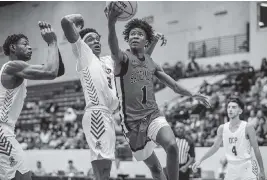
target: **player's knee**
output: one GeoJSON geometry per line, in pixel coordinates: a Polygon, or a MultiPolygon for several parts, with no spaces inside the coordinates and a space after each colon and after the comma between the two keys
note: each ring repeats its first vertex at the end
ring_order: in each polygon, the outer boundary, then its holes
{"type": "Polygon", "coordinates": [[[174,154],[178,154],[178,149],[177,144],[175,140],[176,139],[169,141],[167,144],[166,149],[167,153],[174,154]]]}

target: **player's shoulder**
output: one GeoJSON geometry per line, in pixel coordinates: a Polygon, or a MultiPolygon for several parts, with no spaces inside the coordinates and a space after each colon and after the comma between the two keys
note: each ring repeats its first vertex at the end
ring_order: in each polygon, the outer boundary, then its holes
{"type": "Polygon", "coordinates": [[[100,57],[101,61],[110,66],[113,66],[114,64],[114,62],[111,56],[109,55],[105,56],[100,57]]]}
{"type": "Polygon", "coordinates": [[[2,66],[4,66],[4,72],[8,73],[11,72],[11,73],[14,72],[19,71],[28,66],[29,64],[27,62],[16,60],[12,60],[14,61],[10,61],[6,63],[2,66]]]}
{"type": "Polygon", "coordinates": [[[217,134],[222,134],[223,133],[224,125],[226,124],[222,124],[218,127],[217,132],[217,134]]]}
{"type": "Polygon", "coordinates": [[[112,61],[112,57],[109,55],[104,56],[100,57],[101,60],[105,62],[107,62],[112,61]]]}

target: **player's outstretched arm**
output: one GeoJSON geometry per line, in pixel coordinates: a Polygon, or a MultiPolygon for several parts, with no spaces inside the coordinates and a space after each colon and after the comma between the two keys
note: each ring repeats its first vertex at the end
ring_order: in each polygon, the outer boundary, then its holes
{"type": "Polygon", "coordinates": [[[195,93],[191,92],[183,87],[177,82],[167,74],[164,71],[160,66],[156,64],[157,68],[155,74],[156,77],[163,83],[167,86],[169,87],[175,92],[184,96],[189,96],[196,99],[207,108],[210,108],[211,106],[207,97],[197,93],[198,94],[193,94],[195,93]]]}
{"type": "Polygon", "coordinates": [[[82,15],[80,14],[70,14],[72,15],[67,15],[62,18],[61,23],[62,28],[64,32],[65,36],[70,43],[74,43],[78,40],[80,36],[78,30],[79,28],[82,29],[84,25],[84,21],[82,15]]]}
{"type": "Polygon", "coordinates": [[[109,47],[111,51],[112,58],[116,63],[117,65],[124,61],[124,56],[121,50],[120,50],[117,36],[116,32],[115,25],[117,21],[117,17],[123,12],[120,12],[114,9],[113,7],[114,3],[112,2],[111,2],[108,9],[109,9],[107,16],[108,20],[108,41],[109,47]]]}
{"type": "Polygon", "coordinates": [[[145,49],[145,53],[149,55],[150,57],[152,53],[153,53],[154,49],[156,46],[159,40],[160,40],[162,41],[161,46],[166,45],[167,40],[166,39],[163,34],[160,33],[156,33],[150,45],[145,49]]]}
{"type": "Polygon", "coordinates": [[[210,157],[215,153],[217,152],[221,145],[223,140],[223,125],[220,125],[217,131],[217,136],[215,141],[213,145],[204,155],[200,160],[193,164],[192,170],[193,169],[195,172],[196,170],[200,165],[203,161],[210,157]]]}
{"type": "Polygon", "coordinates": [[[41,30],[41,34],[43,38],[48,45],[48,55],[46,63],[42,65],[31,65],[26,62],[17,60],[18,61],[12,61],[7,64],[5,69],[5,73],[27,79],[38,80],[48,79],[46,80],[54,79],[62,73],[59,73],[59,65],[60,67],[59,58],[59,52],[57,44],[57,38],[55,33],[51,27],[51,25],[45,22],[39,22],[39,26],[41,30]]]}
{"type": "Polygon", "coordinates": [[[246,132],[247,132],[246,134],[248,135],[250,143],[252,146],[258,163],[260,168],[260,180],[265,180],[265,173],[264,169],[263,162],[260,150],[258,145],[256,133],[253,125],[252,124],[248,124],[246,128],[246,132]]]}
{"type": "Polygon", "coordinates": [[[161,66],[160,66],[156,64],[157,68],[155,74],[156,77],[163,83],[167,86],[169,87],[175,92],[185,96],[193,96],[193,92],[191,92],[187,90],[181,86],[172,78],[167,74],[164,71],[161,66]]]}

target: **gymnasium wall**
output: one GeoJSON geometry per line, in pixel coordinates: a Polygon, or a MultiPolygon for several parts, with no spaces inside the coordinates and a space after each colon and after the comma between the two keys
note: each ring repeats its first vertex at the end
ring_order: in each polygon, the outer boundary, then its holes
{"type": "MultiPolygon", "coordinates": [[[[84,171],[86,174],[91,167],[90,160],[90,150],[30,150],[25,152],[28,159],[29,166],[31,170],[36,170],[36,161],[41,161],[45,170],[48,172],[52,172],[56,170],[66,170],[68,160],[73,160],[75,166],[79,171],[84,171]]],[[[142,175],[146,175],[146,177],[151,177],[149,170],[143,162],[131,161],[121,161],[119,172],[130,175],[130,177],[135,177],[136,174],[142,175]]],[[[224,157],[224,151],[222,148],[210,158],[203,162],[201,166],[203,171],[214,171],[216,175],[220,165],[220,159],[224,157]]],[[[155,151],[159,159],[162,166],[165,167],[166,165],[166,155],[165,151],[161,148],[157,148],[155,151]]],[[[196,156],[196,160],[199,160],[208,149],[209,148],[195,148],[196,156]]],[[[267,151],[267,147],[260,147],[263,159],[265,170],[267,169],[267,153],[263,153],[267,151]]],[[[116,176],[116,170],[115,163],[113,163],[111,174],[112,177],[116,176]]]]}
{"type": "Polygon", "coordinates": [[[259,2],[249,2],[250,4],[250,43],[251,41],[250,50],[250,60],[252,65],[258,68],[259,68],[261,64],[261,61],[263,57],[267,57],[267,28],[263,29],[258,29],[257,22],[258,15],[257,12],[257,3],[259,2]]]}
{"type": "MultiPolygon", "coordinates": [[[[245,25],[249,20],[249,2],[157,2],[139,2],[138,11],[136,17],[141,18],[153,15],[154,19],[152,23],[156,30],[165,34],[168,38],[168,43],[166,47],[157,47],[152,57],[159,63],[168,62],[173,65],[177,60],[188,62],[188,42],[197,40],[201,40],[215,37],[245,33],[245,25]],[[214,12],[227,10],[228,14],[221,16],[214,16],[214,12]]],[[[54,81],[61,81],[79,78],[74,70],[75,60],[72,54],[70,45],[63,40],[63,32],[61,29],[60,20],[64,15],[72,13],[81,13],[85,19],[85,27],[95,27],[102,35],[103,55],[109,54],[109,50],[107,44],[107,21],[103,11],[105,6],[105,2],[65,2],[23,2],[0,8],[0,41],[2,45],[7,36],[13,33],[23,33],[28,36],[31,44],[34,49],[31,63],[42,63],[45,59],[47,55],[46,45],[42,39],[36,23],[40,20],[44,20],[50,22],[53,26],[58,36],[59,47],[62,53],[63,58],[66,65],[66,75],[54,81]]],[[[123,30],[124,22],[117,22],[117,34],[121,34],[123,30]]],[[[123,50],[128,46],[119,35],[119,42],[123,50]]],[[[8,60],[4,55],[0,55],[0,66],[8,60]]],[[[30,81],[29,84],[39,84],[46,81],[30,81]]],[[[216,58],[206,62],[216,63],[221,60],[216,58]]],[[[199,63],[205,62],[207,61],[202,59],[199,63]]]]}

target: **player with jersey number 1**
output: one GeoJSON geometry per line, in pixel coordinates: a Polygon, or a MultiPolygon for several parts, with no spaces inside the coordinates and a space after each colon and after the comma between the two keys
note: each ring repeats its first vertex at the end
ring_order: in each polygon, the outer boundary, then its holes
{"type": "Polygon", "coordinates": [[[228,163],[228,168],[226,173],[225,180],[258,180],[258,175],[261,180],[265,180],[265,175],[263,163],[261,154],[258,146],[256,134],[253,125],[248,124],[246,121],[240,120],[240,116],[244,109],[244,105],[242,101],[237,97],[231,97],[227,104],[227,113],[230,120],[229,122],[219,126],[217,133],[217,138],[213,145],[202,158],[193,165],[193,170],[196,171],[196,170],[204,160],[212,156],[219,149],[222,142],[228,163]],[[252,153],[253,149],[257,160],[258,161],[253,160],[252,153]],[[258,172],[257,162],[259,163],[260,172],[258,172]]]}
{"type": "Polygon", "coordinates": [[[163,147],[167,154],[167,171],[169,180],[178,180],[178,174],[179,170],[178,161],[178,150],[174,134],[171,128],[163,115],[161,114],[155,99],[153,78],[156,77],[172,89],[177,93],[197,99],[208,107],[210,106],[207,97],[190,92],[182,87],[177,82],[164,72],[162,68],[154,62],[150,56],[146,54],[145,49],[146,45],[150,45],[153,38],[154,30],[146,21],[138,19],[132,19],[126,24],[124,32],[123,31],[124,38],[129,45],[129,50],[123,51],[119,48],[115,27],[118,18],[122,12],[117,7],[113,7],[117,3],[110,3],[108,18],[109,38],[108,36],[109,45],[115,65],[115,72],[118,77],[116,82],[118,94],[120,99],[120,103],[123,131],[129,143],[134,156],[139,161],[144,161],[149,168],[154,179],[165,180],[166,178],[158,159],[154,152],[157,143],[163,147]]]}

